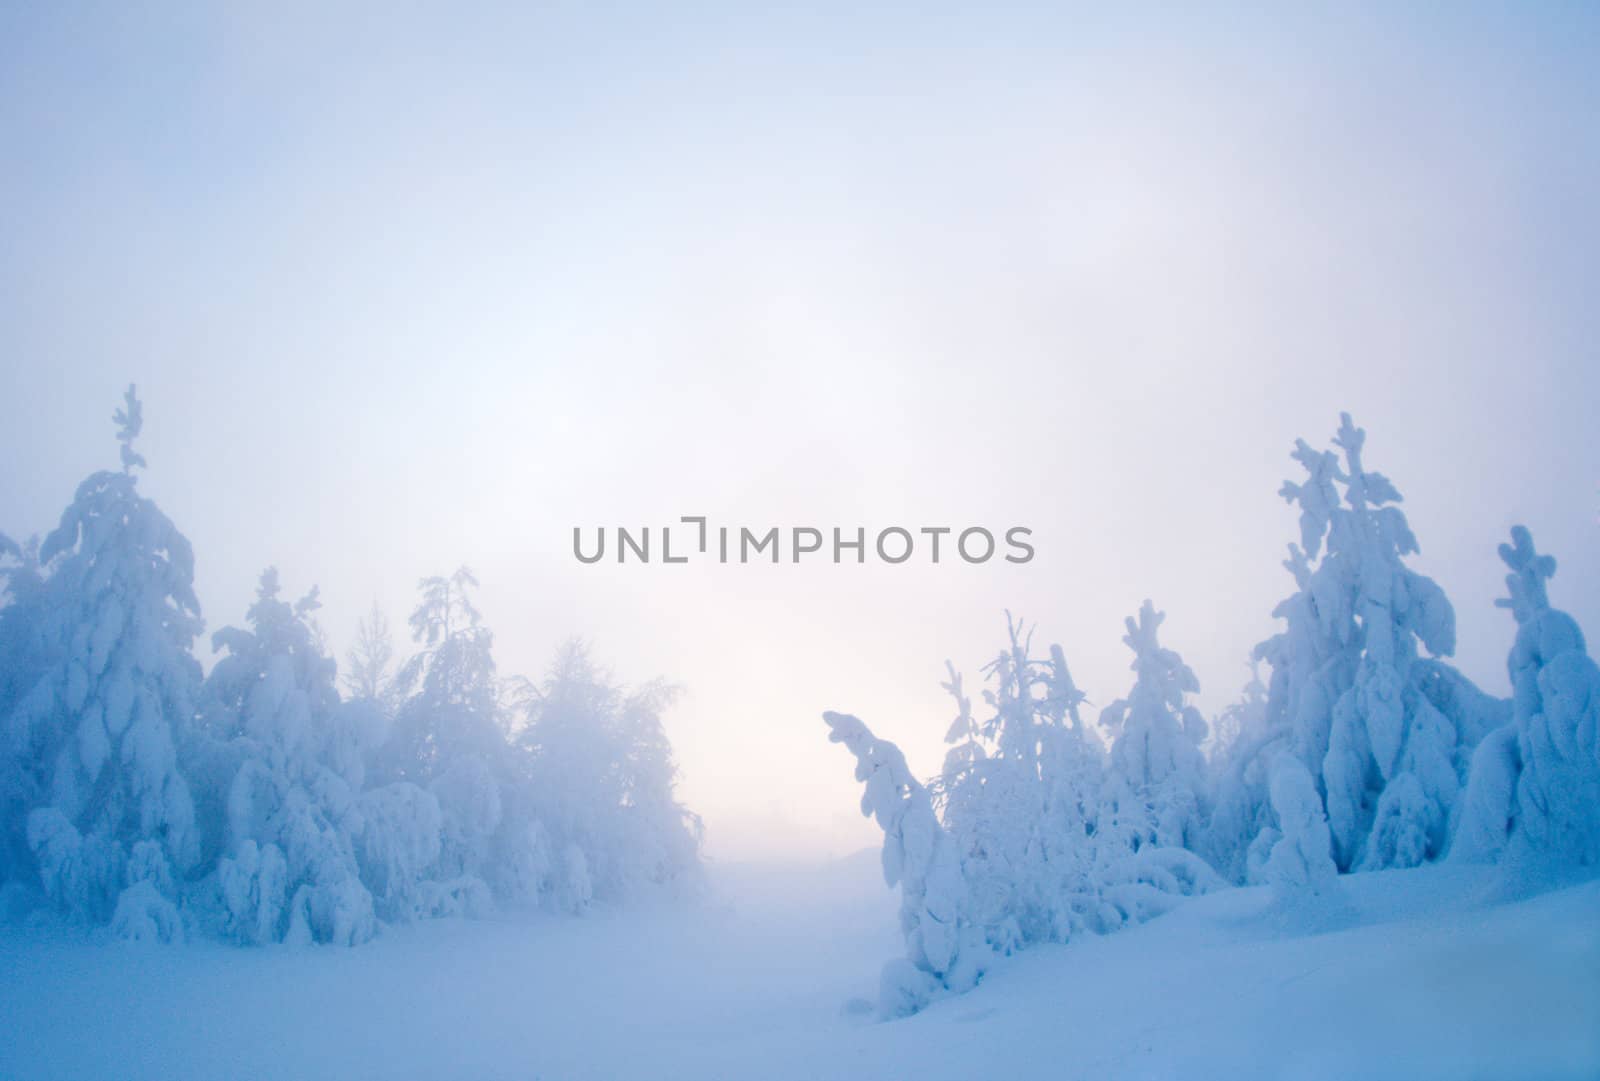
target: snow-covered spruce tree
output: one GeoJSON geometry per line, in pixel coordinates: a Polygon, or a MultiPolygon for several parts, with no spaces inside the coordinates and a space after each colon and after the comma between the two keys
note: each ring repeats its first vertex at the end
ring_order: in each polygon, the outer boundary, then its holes
{"type": "Polygon", "coordinates": [[[1523,866],[1589,866],[1600,864],[1600,669],[1588,655],[1581,630],[1569,614],[1550,606],[1546,584],[1556,571],[1555,558],[1537,553],[1529,530],[1516,525],[1510,542],[1498,550],[1511,572],[1506,579],[1510,596],[1496,603],[1511,610],[1519,628],[1507,662],[1513,688],[1513,720],[1486,736],[1474,757],[1451,859],[1489,862],[1506,854],[1523,866]]]}
{"type": "Polygon", "coordinates": [[[699,881],[700,820],[679,803],[674,792],[677,770],[659,715],[675,699],[675,688],[657,681],[629,691],[593,663],[583,643],[572,641],[563,646],[543,682],[525,687],[522,725],[514,741],[525,754],[526,782],[519,790],[527,804],[520,815],[535,835],[525,854],[542,856],[545,863],[539,895],[560,909],[581,910],[590,900],[621,901],[647,888],[689,886],[699,881]]]}
{"type": "Polygon", "coordinates": [[[975,720],[959,674],[948,661],[945,689],[956,700],[958,712],[945,737],[952,746],[933,791],[935,807],[960,854],[969,897],[968,916],[993,948],[1004,953],[1036,941],[1066,941],[1076,930],[1097,924],[1099,904],[1093,880],[1095,819],[1099,806],[1104,753],[1096,735],[1083,723],[1079,710],[1085,698],[1074,683],[1060,647],[1052,647],[1049,661],[1030,657],[1030,636],[1008,612],[1008,644],[984,670],[989,682],[982,695],[992,712],[984,721],[975,720]]]}
{"type": "Polygon", "coordinates": [[[139,495],[134,469],[146,464],[133,447],[143,423],[140,403],[131,385],[116,416],[123,469],[89,476],[38,553],[51,572],[38,591],[40,622],[36,643],[47,663],[38,677],[16,701],[5,718],[9,784],[21,782],[24,822],[33,876],[53,903],[76,918],[99,924],[113,920],[125,934],[173,937],[182,932],[173,902],[174,876],[189,871],[200,855],[191,791],[178,769],[175,745],[191,724],[200,670],[189,649],[202,626],[193,587],[193,556],[189,543],[153,502],[139,495]]]}
{"type": "Polygon", "coordinates": [[[1366,469],[1362,459],[1365,436],[1344,413],[1334,441],[1343,456],[1313,450],[1302,439],[1293,453],[1309,474],[1303,483],[1286,482],[1281,494],[1300,509],[1301,547],[1291,546],[1289,565],[1300,589],[1275,612],[1288,623],[1286,631],[1258,647],[1258,655],[1273,667],[1268,708],[1269,725],[1285,725],[1293,750],[1309,768],[1323,798],[1340,869],[1412,866],[1442,854],[1470,751],[1495,722],[1501,708],[1447,664],[1419,656],[1419,646],[1437,658],[1454,652],[1454,611],[1436,583],[1405,566],[1404,558],[1418,550],[1393,485],[1383,475],[1366,469]]]}
{"type": "Polygon", "coordinates": [[[950,746],[941,775],[930,791],[935,809],[960,860],[968,918],[999,951],[1006,952],[1043,933],[1040,924],[1048,925],[1053,890],[1040,895],[1038,828],[1043,824],[1045,791],[1039,775],[1039,750],[1032,699],[1034,670],[1021,629],[1007,613],[1009,643],[985,669],[992,685],[981,692],[993,714],[981,723],[974,717],[959,674],[947,660],[948,680],[941,685],[956,700],[957,714],[945,736],[950,746]]]}
{"type": "Polygon", "coordinates": [[[382,891],[374,890],[381,916],[402,920],[419,915],[475,914],[489,907],[491,892],[485,877],[501,857],[497,843],[505,838],[504,793],[517,775],[507,742],[490,630],[483,624],[469,592],[479,584],[468,568],[461,567],[450,576],[423,579],[418,585],[423,597],[409,619],[414,639],[422,648],[400,668],[394,684],[399,702],[389,734],[377,757],[377,779],[390,782],[390,789],[369,793],[362,800],[364,828],[355,845],[366,878],[382,881],[382,891]],[[418,786],[418,792],[393,787],[401,782],[418,786]]]}
{"type": "Polygon", "coordinates": [[[471,600],[471,591],[479,585],[469,568],[461,567],[448,577],[428,577],[419,583],[421,599],[409,620],[414,640],[422,647],[399,670],[395,682],[400,701],[392,731],[379,757],[379,771],[386,779],[409,780],[426,785],[462,756],[495,757],[505,742],[500,717],[499,686],[492,650],[493,636],[471,600]]]}
{"type": "Polygon", "coordinates": [[[1211,813],[1200,838],[1199,851],[1226,880],[1235,884],[1260,883],[1271,841],[1251,847],[1275,821],[1270,794],[1271,760],[1288,745],[1288,729],[1269,723],[1267,690],[1253,661],[1252,674],[1239,701],[1222,711],[1213,726],[1213,738],[1208,759],[1211,813]]]}
{"type": "Polygon", "coordinates": [[[1331,853],[1331,837],[1322,803],[1308,768],[1293,754],[1281,753],[1274,759],[1270,773],[1271,804],[1279,825],[1262,874],[1273,890],[1275,903],[1281,915],[1302,925],[1320,923],[1334,917],[1343,904],[1337,877],[1338,871],[1331,853]]]}
{"type": "Polygon", "coordinates": [[[907,1015],[920,1009],[941,989],[964,991],[975,985],[990,954],[980,932],[963,913],[968,891],[955,843],[939,822],[928,790],[912,776],[902,753],[893,743],[876,738],[858,717],[829,711],[822,714],[830,730],[829,741],[843,744],[856,759],[855,778],[865,784],[861,813],[875,819],[884,834],[882,865],[886,883],[901,890],[900,924],[907,944],[907,958],[887,964],[882,973],[879,1010],[886,1018],[907,1015]]]}
{"type": "Polygon", "coordinates": [[[1089,700],[1073,681],[1060,644],[1049,646],[1049,660],[1036,664],[1034,682],[1041,693],[1035,708],[1042,717],[1040,748],[1040,776],[1048,791],[1046,802],[1046,852],[1062,863],[1079,864],[1084,838],[1093,833],[1105,766],[1105,746],[1096,728],[1085,721],[1080,710],[1089,700]]]}
{"type": "MultiPolygon", "coordinates": [[[[44,635],[44,575],[38,561],[38,544],[36,538],[21,546],[0,534],[0,631],[0,721],[10,718],[22,696],[32,690],[53,660],[44,635]]],[[[12,748],[8,741],[0,742],[0,888],[8,888],[25,898],[34,877],[33,857],[27,842],[26,818],[28,809],[40,801],[38,764],[27,759],[26,748],[12,748]]],[[[0,905],[0,919],[6,909],[0,905]]]]}
{"type": "MultiPolygon", "coordinates": [[[[998,942],[1001,950],[1009,948],[1023,933],[1014,912],[1028,904],[1015,896],[1026,889],[1019,876],[1021,850],[1027,845],[1022,835],[1039,814],[1036,804],[1039,794],[1036,779],[1026,773],[1019,762],[1005,762],[992,752],[992,740],[984,737],[986,727],[973,717],[970,700],[964,693],[961,676],[947,660],[948,680],[941,685],[957,703],[957,714],[947,732],[948,750],[941,775],[927,792],[948,836],[943,843],[959,854],[968,920],[998,942]]],[[[890,758],[899,751],[890,745],[882,752],[890,758]]]]}
{"type": "Polygon", "coordinates": [[[202,715],[206,736],[226,746],[206,760],[231,764],[212,778],[222,854],[215,867],[226,935],[251,945],[288,939],[352,945],[369,939],[375,931],[374,901],[360,880],[351,837],[361,824],[358,798],[365,772],[364,758],[374,738],[369,713],[340,701],[335,682],[335,663],[324,654],[310,615],[319,607],[316,589],[293,605],[280,599],[276,569],[263,572],[256,600],[247,613],[248,628],[228,627],[213,634],[213,646],[224,653],[205,684],[202,715]]]}
{"type": "Polygon", "coordinates": [[[1177,653],[1160,645],[1157,632],[1165,617],[1146,599],[1136,619],[1128,617],[1124,641],[1134,653],[1135,683],[1127,698],[1115,701],[1102,712],[1101,724],[1115,735],[1110,752],[1110,785],[1127,793],[1143,813],[1144,825],[1135,832],[1134,849],[1147,844],[1177,848],[1195,848],[1204,818],[1205,762],[1200,747],[1209,729],[1200,714],[1185,698],[1199,689],[1198,679],[1177,653]]]}
{"type": "MultiPolygon", "coordinates": [[[[885,971],[883,1008],[891,1014],[918,1007],[934,990],[968,988],[992,957],[1040,941],[1065,941],[1082,930],[1102,934],[1167,911],[1183,898],[1224,885],[1202,858],[1178,846],[1157,844],[1150,798],[1169,789],[1108,776],[1103,745],[1079,714],[1085,697],[1074,684],[1060,647],[1052,647],[1048,661],[1030,657],[1028,634],[1008,615],[1009,643],[985,670],[992,682],[983,695],[993,715],[978,721],[952,664],[944,685],[958,708],[945,738],[952,744],[942,775],[928,788],[915,781],[897,747],[874,737],[856,717],[828,712],[832,741],[844,743],[857,758],[857,778],[868,785],[862,808],[885,830],[885,872],[891,885],[900,885],[908,961],[885,971]]],[[[1187,738],[1195,755],[1201,730],[1179,701],[1177,718],[1190,722],[1187,738]]]]}
{"type": "Polygon", "coordinates": [[[1124,640],[1134,652],[1135,685],[1128,696],[1102,710],[1101,725],[1114,734],[1094,830],[1094,881],[1098,889],[1100,930],[1106,931],[1161,915],[1186,897],[1215,890],[1225,884],[1215,870],[1197,854],[1204,820],[1205,764],[1200,748],[1207,735],[1207,723],[1185,699],[1199,683],[1177,653],[1159,646],[1158,629],[1164,618],[1147,599],[1137,618],[1127,618],[1124,640]]]}

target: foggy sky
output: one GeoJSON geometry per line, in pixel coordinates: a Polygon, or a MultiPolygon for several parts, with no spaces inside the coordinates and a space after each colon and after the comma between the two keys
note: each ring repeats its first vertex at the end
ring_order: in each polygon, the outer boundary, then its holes
{"type": "Polygon", "coordinates": [[[110,414],[130,380],[146,400],[142,486],[193,541],[208,631],[242,620],[261,568],[276,564],[290,593],[321,585],[323,627],[339,653],[375,598],[401,632],[418,577],[473,566],[502,672],[540,673],[560,640],[580,634],[626,679],[677,679],[688,693],[668,717],[687,803],[705,815],[712,855],[845,851],[873,842],[846,753],[826,742],[821,709],[855,711],[932,774],[952,708],[937,686],[947,657],[969,678],[1002,645],[1007,607],[1062,644],[1080,685],[1102,707],[1130,686],[1121,622],[1147,596],[1168,614],[1162,637],[1198,671],[1208,713],[1232,701],[1291,581],[1280,565],[1296,516],[1277,496],[1296,436],[1325,447],[1345,409],[1368,431],[1366,462],[1395,481],[1423,549],[1413,566],[1440,581],[1457,608],[1460,666],[1498,694],[1513,633],[1495,547],[1519,521],[1560,561],[1552,601],[1600,628],[1595,260],[1600,247],[1600,12],[1575,5],[1504,9],[1134,12],[890,8],[757,14],[732,8],[362,9],[6,5],[0,13],[0,528],[17,537],[49,529],[85,473],[117,463],[110,414]],[[580,566],[570,553],[572,527],[660,526],[697,513],[733,527],[1031,526],[1038,555],[1030,564],[580,566]]]}

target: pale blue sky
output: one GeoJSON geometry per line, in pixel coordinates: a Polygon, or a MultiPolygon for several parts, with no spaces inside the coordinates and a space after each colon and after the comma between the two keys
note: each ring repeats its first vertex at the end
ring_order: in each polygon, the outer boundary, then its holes
{"type": "Polygon", "coordinates": [[[948,711],[936,684],[946,656],[971,673],[999,644],[1005,606],[1038,620],[1099,704],[1127,690],[1120,621],[1148,595],[1169,613],[1164,637],[1198,669],[1208,710],[1231,699],[1289,577],[1277,566],[1295,519],[1275,494],[1296,435],[1324,444],[1346,408],[1369,430],[1369,463],[1396,480],[1424,550],[1416,565],[1442,582],[1457,606],[1463,668],[1498,691],[1511,634],[1494,547],[1519,520],[1561,561],[1554,599],[1600,628],[1597,254],[1600,250],[1600,9],[1581,5],[1186,9],[882,8],[438,8],[0,4],[0,530],[47,530],[83,474],[116,461],[108,415],[131,378],[146,397],[146,487],[194,541],[209,628],[240,620],[260,567],[276,562],[289,589],[322,585],[327,633],[339,648],[374,597],[402,627],[415,578],[468,562],[478,571],[504,670],[536,672],[564,636],[583,633],[627,676],[672,675],[690,691],[670,720],[689,800],[707,814],[713,854],[741,856],[766,845],[837,851],[868,843],[846,754],[826,744],[820,709],[849,708],[904,744],[916,768],[935,770],[948,711]],[[1031,525],[1040,555],[1027,567],[580,567],[567,554],[573,524],[655,524],[698,512],[733,525],[1031,525]]]}

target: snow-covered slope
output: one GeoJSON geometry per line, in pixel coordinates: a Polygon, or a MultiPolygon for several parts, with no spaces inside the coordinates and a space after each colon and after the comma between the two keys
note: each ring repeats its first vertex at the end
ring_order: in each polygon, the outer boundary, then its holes
{"type": "Polygon", "coordinates": [[[1308,936],[1272,912],[1267,889],[1232,890],[1194,900],[1170,915],[1115,935],[1034,949],[999,964],[972,993],[939,1001],[915,1018],[879,1024],[869,1018],[880,963],[900,953],[893,895],[878,885],[875,855],[822,866],[717,867],[712,896],[701,903],[577,919],[442,920],[391,931],[361,949],[241,949],[208,943],[152,949],[8,929],[0,942],[0,1078],[419,1078],[946,1079],[1031,1078],[1592,1078],[1600,1075],[1600,881],[1509,902],[1498,896],[1494,869],[1438,867],[1347,876],[1344,929],[1308,936]]]}

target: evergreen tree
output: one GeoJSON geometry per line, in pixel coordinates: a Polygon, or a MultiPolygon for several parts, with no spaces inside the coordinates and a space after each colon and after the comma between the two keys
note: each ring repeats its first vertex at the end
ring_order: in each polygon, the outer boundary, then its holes
{"type": "Polygon", "coordinates": [[[425,915],[480,911],[488,905],[490,890],[486,881],[499,857],[495,841],[504,826],[507,790],[516,783],[520,770],[507,745],[491,632],[484,624],[470,594],[479,584],[469,568],[461,567],[448,577],[429,577],[418,583],[421,597],[408,622],[420,650],[401,666],[393,684],[399,703],[390,733],[377,758],[380,779],[415,784],[425,790],[427,802],[414,795],[386,801],[374,821],[402,831],[400,837],[373,846],[374,852],[407,856],[383,876],[395,893],[391,910],[425,915]],[[426,837],[406,837],[405,830],[428,830],[430,816],[435,822],[434,859],[419,859],[428,846],[426,837]],[[405,884],[404,875],[424,873],[425,881],[405,884]]]}
{"type": "Polygon", "coordinates": [[[1145,824],[1135,837],[1135,847],[1145,844],[1187,849],[1196,846],[1203,820],[1204,758],[1199,748],[1209,729],[1200,714],[1185,698],[1199,689],[1198,679],[1177,653],[1159,645],[1158,630],[1165,617],[1146,599],[1136,619],[1128,617],[1124,641],[1134,653],[1135,683],[1127,698],[1115,701],[1102,712],[1102,725],[1117,734],[1110,749],[1111,783],[1127,791],[1143,808],[1145,824]]]}
{"type": "Polygon", "coordinates": [[[1439,586],[1404,563],[1419,547],[1398,505],[1401,496],[1387,478],[1363,465],[1365,434],[1344,414],[1334,442],[1343,457],[1298,443],[1293,456],[1308,470],[1306,482],[1284,484],[1283,497],[1300,508],[1301,548],[1291,547],[1290,567],[1301,590],[1277,609],[1288,629],[1257,650],[1274,668],[1268,708],[1269,722],[1287,726],[1294,749],[1311,772],[1324,802],[1340,868],[1411,866],[1442,854],[1468,757],[1495,712],[1459,673],[1440,662],[1419,656],[1419,647],[1436,657],[1448,656],[1455,647],[1454,612],[1439,586]]]}
{"type": "Polygon", "coordinates": [[[217,869],[230,934],[248,943],[279,941],[289,936],[350,945],[371,937],[375,928],[372,898],[360,881],[350,832],[360,823],[357,799],[364,777],[364,757],[370,732],[359,713],[347,710],[337,694],[334,662],[324,654],[311,617],[319,605],[316,589],[294,604],[281,600],[276,569],[263,572],[256,600],[247,613],[248,628],[226,628],[213,635],[214,647],[224,652],[206,683],[204,716],[209,735],[229,743],[239,764],[226,785],[224,855],[217,869]]]}
{"type": "Polygon", "coordinates": [[[1270,779],[1271,803],[1280,826],[1264,870],[1264,878],[1272,886],[1279,908],[1299,920],[1325,918],[1340,904],[1337,869],[1331,854],[1331,837],[1322,805],[1309,771],[1296,756],[1281,753],[1274,761],[1270,779]]]}
{"type": "Polygon", "coordinates": [[[970,897],[970,916],[993,948],[1006,952],[1035,941],[1063,941],[1095,918],[1092,883],[1092,840],[1103,775],[1103,750],[1096,736],[1084,725],[1079,710],[1085,698],[1074,683],[1060,647],[1052,645],[1049,661],[1031,657],[1031,635],[1007,612],[1008,645],[983,670],[989,682],[982,695],[993,713],[981,722],[974,720],[957,671],[947,662],[948,681],[943,686],[957,701],[958,714],[945,736],[952,746],[933,792],[944,824],[959,852],[970,897]]]}
{"type": "Polygon", "coordinates": [[[73,914],[100,924],[111,917],[123,890],[147,880],[153,884],[130,900],[125,927],[140,924],[135,910],[160,911],[149,919],[169,929],[176,925],[175,912],[168,912],[174,876],[191,870],[200,855],[193,800],[177,763],[176,745],[192,722],[200,669],[189,650],[202,625],[193,587],[193,556],[189,543],[152,501],[140,496],[134,471],[146,463],[133,447],[143,423],[140,403],[131,385],[116,416],[123,469],[87,477],[38,554],[51,571],[39,591],[39,646],[47,660],[43,672],[12,706],[6,724],[14,774],[26,779],[27,837],[38,880],[52,901],[73,914]]]}
{"type": "Polygon", "coordinates": [[[865,816],[874,818],[884,833],[882,865],[887,885],[901,889],[900,924],[907,943],[907,958],[886,965],[882,975],[879,1009],[884,1016],[902,1016],[922,1008],[939,989],[968,990],[981,975],[987,954],[981,935],[964,912],[969,891],[955,846],[938,820],[929,792],[911,773],[900,750],[891,742],[878,739],[857,717],[829,711],[823,715],[830,729],[829,741],[843,744],[856,759],[855,777],[866,786],[860,808],[865,816]]]}
{"type": "Polygon", "coordinates": [[[1461,820],[1451,858],[1469,861],[1493,860],[1506,853],[1525,864],[1586,866],[1600,863],[1600,669],[1589,656],[1581,629],[1569,614],[1550,606],[1546,584],[1557,568],[1553,556],[1538,554],[1528,529],[1516,525],[1510,542],[1498,550],[1510,571],[1506,579],[1509,596],[1495,603],[1511,610],[1519,628],[1507,661],[1513,689],[1511,722],[1487,736],[1474,758],[1461,820]]]}
{"type": "MultiPolygon", "coordinates": [[[[45,608],[44,572],[39,563],[37,537],[20,546],[0,533],[0,580],[5,584],[0,596],[0,731],[10,720],[21,697],[33,689],[50,664],[53,652],[44,634],[45,608]]],[[[42,801],[42,771],[27,747],[14,747],[8,739],[0,741],[0,886],[13,882],[22,890],[35,877],[34,862],[27,841],[26,810],[42,801]]]]}
{"type": "MultiPolygon", "coordinates": [[[[915,780],[897,746],[875,737],[857,717],[826,712],[832,741],[845,744],[857,760],[856,777],[867,786],[861,809],[884,829],[884,870],[890,886],[900,885],[907,959],[885,968],[880,1009],[891,1016],[918,1009],[939,991],[969,988],[993,955],[1044,941],[1064,941],[1080,931],[1102,933],[1164,913],[1184,898],[1224,885],[1203,859],[1181,848],[1157,843],[1155,808],[1199,807],[1195,788],[1184,802],[1169,770],[1146,768],[1162,759],[1160,718],[1146,715],[1150,687],[1186,686],[1181,661],[1154,644],[1154,627],[1160,618],[1147,606],[1143,625],[1130,621],[1130,641],[1148,664],[1144,686],[1115,715],[1139,713],[1128,728],[1143,753],[1124,745],[1125,775],[1107,774],[1105,750],[1079,713],[1085,697],[1075,684],[1059,646],[1043,661],[1030,656],[1030,636],[1008,615],[1009,643],[985,670],[992,684],[983,696],[994,714],[977,721],[959,675],[948,661],[945,688],[958,707],[945,739],[952,744],[941,778],[928,787],[915,780]]],[[[1205,724],[1183,704],[1181,691],[1169,717],[1187,750],[1169,748],[1164,759],[1181,759],[1184,783],[1198,780],[1198,746],[1205,724]]],[[[1181,838],[1187,819],[1165,814],[1166,827],[1181,838]]]]}
{"type": "Polygon", "coordinates": [[[410,618],[413,639],[422,647],[400,669],[394,682],[400,700],[392,732],[380,757],[383,776],[426,784],[464,754],[494,757],[505,740],[500,718],[499,687],[492,651],[493,637],[472,601],[470,592],[479,585],[469,568],[461,567],[448,577],[429,577],[418,583],[422,598],[410,618]]]}
{"type": "Polygon", "coordinates": [[[549,864],[551,899],[564,908],[582,907],[589,897],[599,900],[624,899],[647,887],[694,884],[699,874],[700,821],[679,803],[675,794],[677,771],[660,717],[676,697],[676,689],[658,681],[628,690],[595,664],[581,641],[564,645],[542,684],[527,688],[523,709],[525,722],[514,742],[526,755],[526,815],[539,823],[538,846],[549,864]]]}
{"type": "Polygon", "coordinates": [[[1235,884],[1259,882],[1267,852],[1257,847],[1260,858],[1253,867],[1249,857],[1252,844],[1275,820],[1270,794],[1272,759],[1289,745],[1287,727],[1273,725],[1269,719],[1267,687],[1261,682],[1256,665],[1252,663],[1252,674],[1240,700],[1224,710],[1217,719],[1209,761],[1211,813],[1202,836],[1200,851],[1225,879],[1235,884]]]}

